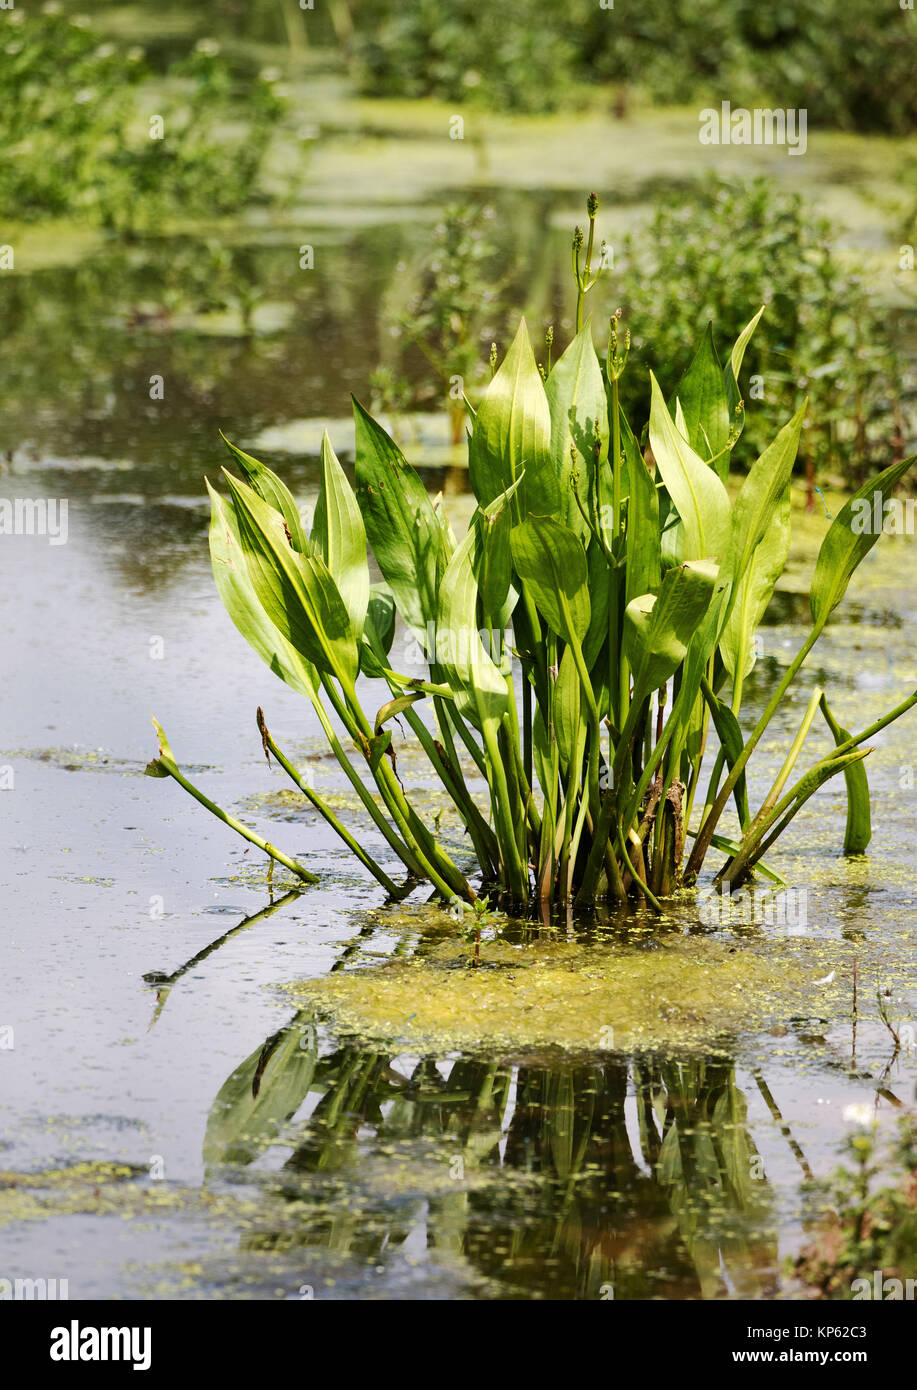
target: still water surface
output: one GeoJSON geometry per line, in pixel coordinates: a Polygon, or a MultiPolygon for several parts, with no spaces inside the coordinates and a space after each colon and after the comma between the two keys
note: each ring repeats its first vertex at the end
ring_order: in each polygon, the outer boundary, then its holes
{"type": "MultiPolygon", "coordinates": [[[[7,537],[0,548],[2,761],[15,780],[3,794],[0,1019],[14,1043],[0,1053],[0,1275],[68,1279],[71,1297],[133,1297],[586,1298],[775,1296],[792,1290],[781,1265],[802,1239],[807,1179],[833,1169],[849,1103],[876,1105],[883,1121],[914,1099],[915,1054],[895,1050],[872,1005],[876,985],[892,987],[896,1019],[915,1017],[913,858],[917,821],[912,724],[889,730],[871,760],[876,832],[870,859],[842,859],[843,796],[828,790],[799,821],[780,863],[791,882],[809,886],[808,931],[814,941],[862,942],[866,1001],[855,1041],[849,1024],[821,1019],[814,969],[811,1017],[786,1019],[766,1035],[736,1033],[704,1051],[420,1055],[409,1046],[374,1052],[293,1006],[277,985],[423,948],[424,926],[387,925],[380,890],[345,859],[320,822],[283,802],[257,799],[282,785],[262,757],[253,714],[263,704],[275,737],[303,759],[320,756],[311,712],[250,653],[221,609],[210,575],[202,478],[219,470],[218,426],[244,444],[294,421],[342,417],[384,352],[383,327],[360,306],[376,302],[422,234],[423,218],[326,235],[332,275],[304,285],[284,246],[241,247],[234,273],[264,286],[255,336],[230,331],[193,282],[206,254],[193,240],[106,253],[5,284],[5,496],[68,499],[67,544],[36,536],[7,537]],[[298,896],[173,785],[141,777],[155,749],[149,713],[161,719],[180,761],[215,800],[242,813],[322,875],[322,884],[298,896]],[[152,375],[164,377],[165,400],[149,400],[152,375]]],[[[906,539],[866,564],[848,620],[830,628],[818,661],[777,720],[757,780],[772,776],[812,683],[831,679],[840,723],[861,726],[917,684],[906,539]]],[[[765,699],[800,634],[801,601],[789,596],[771,613],[748,713],[765,699]]],[[[284,456],[283,470],[306,505],[315,492],[315,454],[284,456]]],[[[451,463],[424,473],[462,515],[463,473],[451,463]]]]}

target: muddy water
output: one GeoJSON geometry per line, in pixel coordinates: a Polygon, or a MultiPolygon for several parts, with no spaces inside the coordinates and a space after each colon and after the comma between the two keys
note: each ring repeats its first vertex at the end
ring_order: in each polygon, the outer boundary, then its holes
{"type": "MultiPolygon", "coordinates": [[[[772,962],[793,954],[804,994],[706,1027],[702,1002],[695,1032],[616,1047],[613,1033],[564,1053],[534,1038],[481,1045],[414,1031],[411,1009],[368,1039],[280,986],[426,956],[450,940],[442,912],[416,903],[396,914],[264,764],[253,716],[263,704],[275,737],[335,787],[309,712],[250,654],[221,610],[210,578],[201,479],[218,468],[217,425],[246,441],[289,420],[345,414],[348,390],[362,390],[380,350],[381,329],[356,313],[410,250],[418,228],[401,222],[326,239],[334,274],[316,287],[302,285],[282,247],[249,248],[238,270],[266,286],[254,336],[241,336],[184,276],[164,319],[146,286],[201,249],[176,243],[143,255],[114,252],[17,280],[9,298],[3,496],[68,500],[66,544],[38,535],[5,536],[0,551],[2,607],[2,966],[0,970],[0,1276],[67,1278],[71,1297],[175,1294],[185,1297],[729,1297],[793,1292],[782,1267],[811,1211],[806,1179],[832,1170],[851,1103],[871,1105],[884,1124],[913,1099],[917,1053],[895,1045],[875,1006],[878,987],[897,1026],[916,1018],[912,868],[917,819],[913,722],[886,732],[870,759],[876,832],[869,858],[842,858],[843,796],[833,788],[814,798],[776,858],[783,875],[808,894],[805,929],[791,940],[769,928],[710,929],[687,907],[673,930],[737,951],[750,941],[772,962]],[[200,787],[309,863],[323,883],[300,895],[171,784],[141,777],[154,748],[152,711],[200,787]],[[853,959],[860,986],[858,1027],[852,1021],[853,959]],[[154,373],[166,383],[162,403],[148,397],[154,373]]],[[[909,537],[876,550],[800,685],[775,720],[750,790],[762,795],[815,682],[828,683],[840,723],[862,727],[915,686],[909,537]]],[[[746,710],[760,708],[801,636],[801,600],[789,592],[772,611],[746,710]]],[[[575,935],[545,943],[496,925],[484,966],[498,971],[503,947],[528,970],[575,935]]],[[[825,517],[803,518],[790,583],[801,593],[825,517]]],[[[578,969],[623,948],[618,926],[587,932],[578,969]]],[[[305,503],[314,491],[314,458],[295,457],[283,466],[305,503]]],[[[430,486],[461,489],[461,474],[428,468],[430,486]]],[[[626,949],[654,950],[644,935],[626,949]]]]}

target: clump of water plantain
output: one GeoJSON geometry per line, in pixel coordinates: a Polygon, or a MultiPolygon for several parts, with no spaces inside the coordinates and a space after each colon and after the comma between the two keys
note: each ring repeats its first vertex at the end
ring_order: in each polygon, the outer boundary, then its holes
{"type": "MultiPolygon", "coordinates": [[[[804,401],[739,482],[729,474],[746,415],[739,384],[744,353],[763,310],[754,315],[721,364],[709,326],[677,388],[668,400],[652,375],[647,448],[638,443],[619,402],[629,343],[613,315],[602,361],[583,307],[601,272],[595,241],[596,198],[590,194],[588,233],[573,237],[577,333],[561,355],[539,367],[523,321],[476,410],[468,404],[468,467],[477,508],[461,541],[395,442],[355,399],[356,487],[351,486],[326,435],[322,443],[320,492],[310,532],[282,479],[230,443],[238,474],[225,470],[226,496],[212,488],[211,556],[218,590],[237,628],[279,677],[307,699],[347,780],[390,851],[380,863],[277,747],[258,711],[262,742],[372,875],[395,897],[425,882],[446,902],[474,902],[482,887],[509,909],[594,908],[598,901],[659,903],[678,888],[693,885],[711,849],[723,856],[714,881],[731,892],[756,872],[780,881],[762,858],[809,798],[831,777],[844,775],[848,800],[847,851],[862,852],[871,837],[869,791],[863,766],[870,738],[917,702],[917,691],[857,734],[839,728],[822,689],[815,689],[774,783],[753,812],[745,776],[749,759],[878,534],[859,525],[862,499],[887,500],[914,460],[897,461],[846,502],[825,533],[811,581],[811,626],[752,727],[742,728],[743,689],[755,661],[755,632],[787,560],[790,537],[790,481],[806,410],[804,401]],[[406,720],[466,830],[476,865],[462,869],[395,766],[391,734],[396,715],[406,720]],[[800,774],[796,767],[820,711],[835,745],[800,774]],[[397,623],[413,636],[424,669],[397,670],[391,656],[397,623]],[[366,704],[366,678],[386,683],[388,696],[378,709],[366,704]],[[739,825],[724,836],[720,820],[733,802],[739,825]],[[396,882],[392,860],[401,861],[408,878],[396,882]],[[371,583],[369,549],[383,578],[371,583]]],[[[150,774],[176,777],[211,810],[307,882],[315,876],[213,805],[182,776],[164,739],[150,774]]]]}

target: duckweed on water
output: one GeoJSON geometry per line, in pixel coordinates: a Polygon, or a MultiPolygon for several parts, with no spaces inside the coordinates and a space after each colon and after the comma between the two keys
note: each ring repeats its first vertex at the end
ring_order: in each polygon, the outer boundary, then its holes
{"type": "Polygon", "coordinates": [[[589,1052],[640,1047],[700,1047],[734,1031],[762,1029],[798,1016],[836,1016],[849,1008],[850,990],[845,947],[802,941],[783,941],[778,952],[763,944],[693,937],[674,937],[651,945],[587,946],[557,942],[523,948],[500,941],[486,943],[484,967],[470,969],[468,948],[453,940],[435,943],[423,958],[395,959],[381,967],[343,972],[290,986],[292,994],[331,1019],[335,1031],[381,1042],[410,1041],[436,1052],[497,1046],[514,1052],[544,1046],[589,1052]],[[815,983],[833,971],[830,983],[815,983]]]}

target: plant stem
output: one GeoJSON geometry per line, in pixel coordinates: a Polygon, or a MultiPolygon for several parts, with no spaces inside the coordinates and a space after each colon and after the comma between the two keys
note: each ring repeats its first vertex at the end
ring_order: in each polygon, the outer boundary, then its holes
{"type": "Polygon", "coordinates": [[[820,626],[813,628],[788,668],[758,721],[718,795],[698,835],[685,872],[685,882],[689,883],[694,881],[709,848],[712,836],[733,789],[753,752],[789,687],[821,632],[820,626]]]}
{"type": "Polygon", "coordinates": [[[217,818],[245,839],[282,864],[305,883],[314,884],[320,881],[318,876],[310,872],[295,860],[289,857],[223,810],[208,798],[186,778],[182,775],[177,766],[171,759],[161,755],[157,761],[164,773],[172,778],[217,818]]]}
{"type": "Polygon", "coordinates": [[[315,807],[348,847],[392,897],[401,897],[401,890],[351,834],[319,796],[301,779],[297,770],[278,747],[266,727],[262,710],[258,707],[257,722],[265,746],[298,788],[315,807]]]}
{"type": "Polygon", "coordinates": [[[817,686],[813,692],[799,728],[782,766],[773,784],[748,828],[746,835],[753,836],[778,801],[782,792],[799,757],[823,695],[823,691],[817,686]]]}

